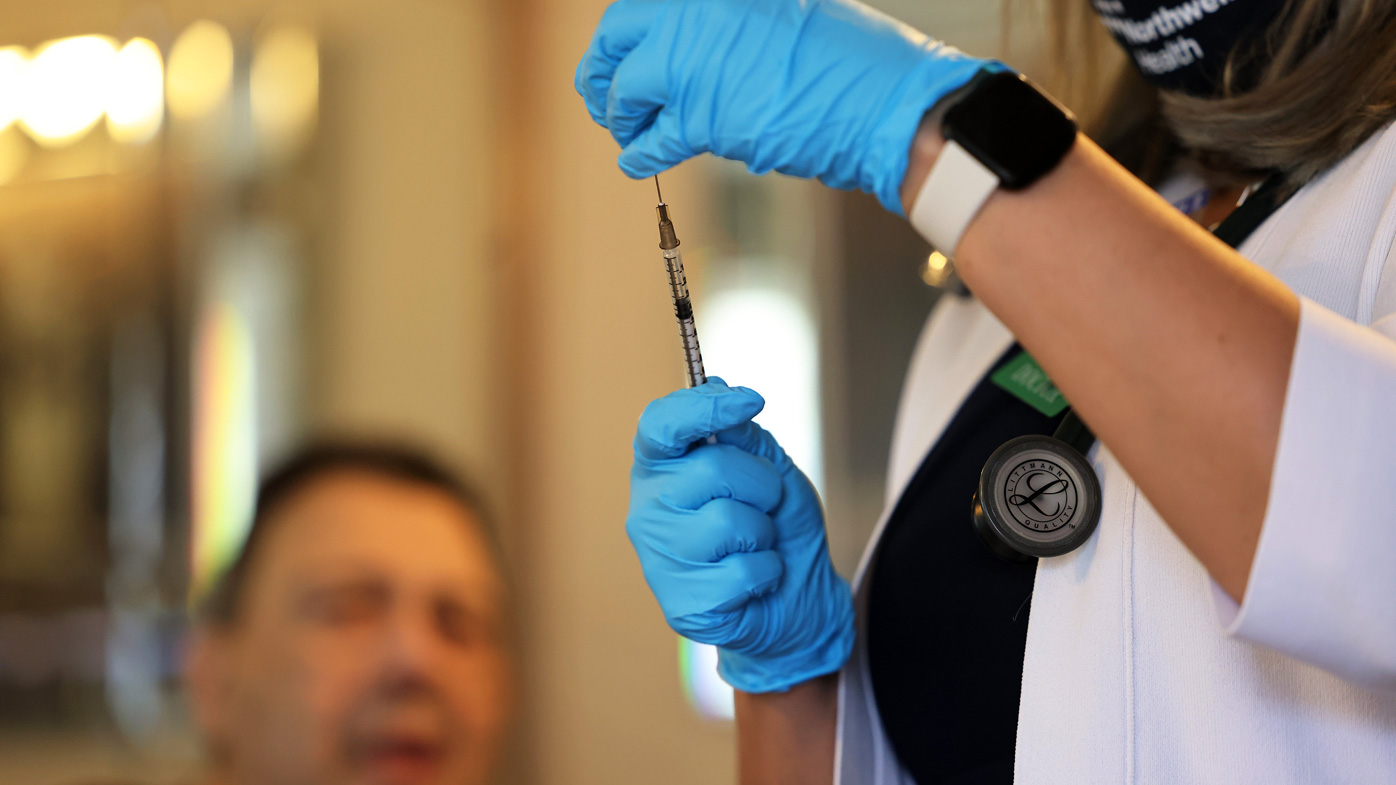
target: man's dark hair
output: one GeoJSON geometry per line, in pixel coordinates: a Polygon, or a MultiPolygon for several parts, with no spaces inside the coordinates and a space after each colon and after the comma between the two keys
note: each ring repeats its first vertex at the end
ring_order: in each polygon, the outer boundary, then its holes
{"type": "Polygon", "coordinates": [[[237,621],[251,564],[257,558],[266,538],[267,523],[272,513],[302,490],[329,475],[344,471],[364,472],[395,480],[428,487],[445,493],[465,508],[474,513],[499,564],[497,540],[481,497],[466,481],[425,452],[402,444],[342,441],[317,442],[295,453],[263,478],[258,490],[254,515],[242,548],[232,563],[222,574],[200,607],[200,614],[205,622],[218,626],[231,625],[237,621]]]}

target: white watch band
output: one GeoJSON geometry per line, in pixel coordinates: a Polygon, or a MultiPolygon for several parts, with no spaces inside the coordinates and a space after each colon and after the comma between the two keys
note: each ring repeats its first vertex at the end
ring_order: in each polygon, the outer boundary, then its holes
{"type": "Polygon", "coordinates": [[[988,168],[954,141],[947,140],[931,169],[913,205],[910,220],[913,227],[946,257],[953,258],[962,235],[983,204],[1000,184],[998,177],[988,168]]]}

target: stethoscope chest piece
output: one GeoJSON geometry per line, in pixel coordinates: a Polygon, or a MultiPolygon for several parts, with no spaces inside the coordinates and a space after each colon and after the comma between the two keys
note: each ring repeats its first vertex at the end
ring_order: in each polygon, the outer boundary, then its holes
{"type": "Polygon", "coordinates": [[[1005,443],[992,454],[982,470],[973,504],[973,520],[976,531],[994,553],[1009,560],[1022,561],[1065,554],[1079,547],[1088,540],[1098,525],[1101,513],[1101,488],[1095,472],[1080,451],[1065,441],[1044,434],[1017,437],[1005,443]]]}

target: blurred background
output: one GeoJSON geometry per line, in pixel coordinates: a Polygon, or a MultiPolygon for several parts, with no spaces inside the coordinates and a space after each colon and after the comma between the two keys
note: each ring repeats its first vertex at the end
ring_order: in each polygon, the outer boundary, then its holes
{"type": "MultiPolygon", "coordinates": [[[[321,0],[289,4],[262,0],[53,0],[6,4],[0,25],[0,782],[192,781],[200,763],[179,684],[185,608],[240,546],[259,473],[304,439],[333,432],[400,436],[444,454],[489,492],[519,587],[526,702],[511,783],[723,783],[735,780],[730,693],[714,678],[712,651],[681,646],[662,621],[623,533],[632,428],[646,402],[683,384],[678,341],[656,238],[653,186],[621,175],[610,135],[590,122],[572,87],[572,73],[605,0],[321,0]]],[[[782,440],[825,495],[835,563],[850,575],[883,503],[883,472],[900,380],[921,324],[938,295],[925,244],[873,200],[706,159],[685,164],[662,179],[685,250],[709,372],[762,391],[771,402],[760,420],[782,440]]],[[[964,0],[879,0],[873,4],[978,55],[1002,52],[998,4],[964,0]]],[[[1031,53],[1034,26],[1014,30],[1031,53]]]]}

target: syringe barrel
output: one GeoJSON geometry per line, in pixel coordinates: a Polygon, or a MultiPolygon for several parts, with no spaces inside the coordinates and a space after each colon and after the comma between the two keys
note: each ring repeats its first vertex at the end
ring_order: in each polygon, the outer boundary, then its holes
{"type": "Polygon", "coordinates": [[[687,283],[681,255],[675,247],[662,250],[664,257],[683,349],[687,380],[690,387],[699,386],[707,382],[687,283]]]}

